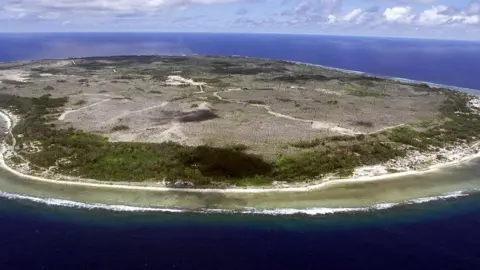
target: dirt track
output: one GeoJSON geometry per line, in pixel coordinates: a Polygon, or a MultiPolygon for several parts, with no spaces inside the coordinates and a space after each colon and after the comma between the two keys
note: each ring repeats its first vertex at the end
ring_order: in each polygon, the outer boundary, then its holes
{"type": "Polygon", "coordinates": [[[7,64],[1,64],[2,72],[0,77],[2,92],[27,96],[38,96],[49,94],[55,97],[70,97],[63,113],[57,116],[59,126],[64,125],[104,135],[115,141],[161,142],[171,140],[191,145],[207,144],[217,146],[232,144],[247,144],[254,152],[271,154],[292,150],[285,147],[289,142],[312,139],[335,135],[351,135],[373,132],[391,127],[430,119],[438,113],[438,106],[444,100],[442,96],[422,88],[386,81],[359,79],[348,74],[315,67],[301,66],[266,60],[202,57],[170,61],[161,57],[149,59],[121,58],[119,59],[77,59],[69,61],[39,61],[9,69],[7,64]],[[290,79],[297,74],[306,74],[297,81],[290,79]]]}

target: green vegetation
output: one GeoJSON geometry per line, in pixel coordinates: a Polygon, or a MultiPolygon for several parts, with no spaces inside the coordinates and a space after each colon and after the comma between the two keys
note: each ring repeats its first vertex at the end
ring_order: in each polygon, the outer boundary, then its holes
{"type": "Polygon", "coordinates": [[[114,79],[121,80],[132,80],[137,79],[142,77],[140,77],[132,75],[124,74],[122,75],[117,77],[114,79]]]}
{"type": "Polygon", "coordinates": [[[2,82],[3,84],[12,85],[23,85],[28,84],[27,82],[19,81],[15,80],[3,79],[2,82]]]}
{"type": "Polygon", "coordinates": [[[172,97],[170,100],[170,101],[174,101],[183,100],[188,98],[192,96],[192,94],[184,93],[186,94],[180,94],[182,95],[172,97]]]}
{"type": "Polygon", "coordinates": [[[105,60],[102,58],[93,57],[91,58],[81,59],[80,61],[76,60],[76,67],[83,68],[87,70],[92,71],[100,70],[108,68],[112,69],[113,68],[119,68],[130,65],[132,64],[134,59],[141,61],[145,59],[145,57],[142,57],[138,56],[134,58],[130,57],[108,57],[107,56],[108,60],[112,60],[112,62],[108,62],[98,61],[96,60],[105,60]]]}
{"type": "Polygon", "coordinates": [[[196,82],[202,82],[206,83],[211,86],[222,88],[228,87],[232,85],[231,84],[227,82],[226,82],[219,78],[201,77],[193,77],[192,79],[196,82]]]}
{"type": "Polygon", "coordinates": [[[209,184],[213,181],[224,181],[232,183],[239,179],[270,175],[273,169],[271,165],[258,156],[244,153],[245,146],[237,145],[225,148],[214,148],[206,146],[196,147],[183,146],[175,143],[150,144],[146,143],[112,143],[102,136],[89,134],[71,129],[55,129],[50,126],[49,121],[55,119],[49,116],[57,112],[58,108],[65,104],[66,99],[56,99],[45,96],[38,98],[24,98],[15,96],[1,95],[0,106],[5,107],[13,105],[16,113],[22,115],[22,121],[13,129],[14,134],[23,134],[22,138],[17,136],[18,150],[21,154],[35,165],[46,168],[57,165],[60,173],[104,180],[119,181],[117,180],[132,181],[160,180],[165,177],[170,180],[184,179],[199,185],[209,184]],[[41,141],[43,151],[35,153],[21,152],[21,144],[34,141],[41,141]],[[66,158],[69,162],[57,162],[66,158]]]}
{"type": "MultiPolygon", "coordinates": [[[[44,150],[37,153],[21,153],[36,166],[45,167],[57,165],[59,172],[89,178],[116,181],[134,181],[159,180],[165,177],[170,180],[182,179],[193,182],[198,186],[220,183],[251,184],[265,184],[274,180],[291,181],[307,180],[328,174],[349,175],[357,166],[378,164],[400,156],[404,156],[408,147],[421,149],[462,140],[473,140],[473,136],[480,131],[480,117],[475,114],[465,118],[452,112],[462,111],[467,112],[465,97],[458,94],[452,94],[451,98],[442,108],[443,114],[453,120],[422,132],[406,127],[399,127],[386,134],[388,137],[375,135],[337,136],[305,142],[298,142],[290,145],[299,148],[309,149],[309,151],[290,156],[281,156],[274,163],[268,162],[261,157],[246,153],[247,147],[243,145],[234,145],[229,147],[217,148],[207,146],[191,147],[173,143],[152,144],[146,143],[110,143],[106,138],[69,129],[55,129],[49,125],[50,115],[66,102],[66,99],[56,99],[45,96],[38,98],[24,98],[6,95],[0,95],[2,108],[13,105],[16,113],[23,115],[22,121],[15,127],[14,134],[23,134],[23,138],[18,138],[19,147],[25,141],[41,141],[44,150]],[[65,158],[71,162],[57,163],[65,158]]],[[[128,126],[117,126],[115,130],[126,130],[128,126]]]]}
{"type": "Polygon", "coordinates": [[[390,137],[392,141],[400,143],[420,149],[427,149],[430,147],[441,147],[457,142],[463,142],[470,143],[477,139],[478,134],[480,134],[480,115],[476,113],[472,113],[471,109],[467,105],[469,98],[467,94],[449,91],[445,93],[450,97],[445,102],[441,108],[441,118],[443,122],[425,129],[415,129],[404,127],[399,127],[391,130],[390,137]]]}
{"type": "MultiPolygon", "coordinates": [[[[135,181],[160,180],[166,178],[172,182],[182,178],[199,186],[221,183],[237,184],[268,183],[274,180],[291,181],[306,180],[330,173],[347,174],[360,164],[373,164],[402,154],[403,152],[388,144],[371,140],[363,145],[353,144],[339,145],[335,147],[326,147],[322,150],[299,154],[294,156],[280,157],[275,163],[269,162],[258,156],[246,153],[247,148],[244,144],[220,148],[206,146],[192,147],[169,142],[160,144],[146,143],[109,142],[105,137],[69,129],[56,129],[48,123],[54,119],[51,115],[58,112],[58,108],[66,103],[66,99],[51,98],[47,95],[39,98],[27,98],[5,95],[1,95],[0,106],[5,107],[13,105],[16,113],[22,115],[22,121],[13,129],[13,134],[23,134],[22,138],[17,135],[18,151],[34,165],[46,168],[57,165],[59,173],[103,180],[120,181],[135,181]],[[41,142],[43,151],[34,153],[22,152],[21,144],[34,141],[41,142]],[[66,159],[70,162],[58,162],[66,159]]],[[[337,136],[329,139],[329,142],[341,142],[358,141],[357,137],[337,136]]]]}
{"type": "Polygon", "coordinates": [[[12,156],[11,159],[11,161],[15,164],[19,164],[23,162],[23,161],[20,157],[16,156],[12,156]]]}
{"type": "Polygon", "coordinates": [[[322,75],[312,74],[295,74],[293,75],[285,75],[274,77],[273,80],[288,83],[296,83],[310,81],[327,81],[331,79],[327,77],[322,75]]]}
{"type": "Polygon", "coordinates": [[[322,142],[324,146],[325,145],[325,141],[317,138],[318,139],[316,139],[309,141],[302,141],[291,143],[290,145],[296,148],[313,148],[322,144],[322,142]]]}
{"type": "Polygon", "coordinates": [[[359,121],[355,121],[354,123],[355,125],[364,127],[368,128],[372,128],[374,127],[374,123],[370,121],[366,121],[360,120],[359,121]]]}
{"type": "Polygon", "coordinates": [[[275,99],[281,102],[292,102],[293,100],[289,98],[277,98],[275,99]]]}
{"type": "Polygon", "coordinates": [[[386,168],[387,172],[392,174],[393,173],[397,173],[401,171],[391,168],[387,168],[387,170],[386,168]]]}
{"type": "Polygon", "coordinates": [[[85,104],[87,102],[84,100],[79,100],[72,105],[75,105],[77,106],[85,104]]]}
{"type": "Polygon", "coordinates": [[[364,141],[347,144],[339,144],[335,147],[323,147],[325,148],[299,154],[291,157],[283,157],[277,162],[276,175],[281,176],[288,175],[290,179],[301,180],[306,180],[318,177],[330,173],[335,173],[341,176],[347,176],[351,174],[355,167],[366,165],[372,165],[387,161],[391,159],[405,155],[405,151],[400,148],[388,143],[382,142],[375,140],[364,141]]]}
{"type": "Polygon", "coordinates": [[[250,104],[265,105],[267,104],[263,101],[259,100],[247,100],[246,102],[250,104]]]}
{"type": "Polygon", "coordinates": [[[228,66],[222,65],[224,64],[214,66],[214,68],[210,70],[211,73],[221,75],[256,75],[262,73],[267,73],[284,72],[287,70],[281,66],[252,66],[236,65],[232,63],[228,63],[228,66]]]}
{"type": "Polygon", "coordinates": [[[129,126],[125,125],[116,125],[118,126],[114,126],[112,129],[113,132],[120,131],[128,130],[130,129],[129,126]]]}
{"type": "MultiPolygon", "coordinates": [[[[286,181],[290,182],[309,180],[330,174],[348,176],[356,167],[382,163],[397,157],[405,156],[409,149],[428,150],[438,147],[447,147],[457,142],[473,142],[480,133],[480,116],[472,111],[468,106],[469,96],[458,92],[442,90],[442,100],[445,100],[436,119],[416,125],[399,127],[373,134],[362,134],[355,136],[335,136],[307,141],[294,142],[284,147],[295,150],[295,154],[279,155],[274,161],[252,154],[246,145],[232,145],[224,147],[199,146],[195,147],[178,144],[173,142],[156,144],[152,143],[110,142],[105,137],[76,130],[56,128],[53,123],[60,112],[59,109],[66,104],[67,98],[53,98],[47,95],[37,98],[25,98],[0,93],[0,107],[9,109],[13,106],[14,112],[22,116],[19,124],[14,128],[13,132],[17,139],[17,151],[34,165],[45,168],[55,166],[59,173],[102,180],[119,181],[160,181],[165,178],[172,183],[180,179],[193,183],[197,186],[262,185],[277,181],[286,181]],[[42,151],[30,153],[22,150],[22,144],[40,142],[42,151]]],[[[206,68],[215,70],[219,73],[244,72],[248,75],[271,70],[279,70],[281,66],[271,65],[245,66],[240,62],[220,61],[212,61],[212,65],[206,68]]],[[[364,97],[373,97],[383,95],[382,91],[369,88],[378,85],[377,81],[383,79],[350,76],[337,78],[344,83],[361,85],[365,89],[352,91],[352,95],[364,97]]],[[[288,75],[276,73],[277,81],[292,82],[316,80],[327,81],[334,79],[330,76],[316,75],[288,75]]],[[[176,117],[184,122],[201,121],[217,116],[205,110],[192,110],[193,112],[176,117]]],[[[171,74],[171,70],[161,70],[155,73],[154,69],[143,71],[160,80],[171,74]]],[[[209,84],[218,86],[225,83],[215,78],[192,77],[197,81],[204,81],[209,84]]],[[[374,122],[362,120],[350,122],[358,127],[373,128],[374,122]]],[[[190,63],[184,57],[165,59],[181,65],[190,63]]],[[[306,106],[292,99],[277,97],[278,102],[291,102],[296,106],[306,106]]],[[[82,64],[89,68],[107,67],[89,60],[82,64]]],[[[203,99],[213,103],[229,103],[209,95],[203,99]]],[[[120,131],[130,129],[125,124],[112,127],[112,131],[120,131]]],[[[193,95],[179,93],[172,100],[187,99],[193,95]]],[[[330,105],[338,105],[339,101],[325,99],[320,101],[330,105]]],[[[265,101],[258,100],[247,100],[246,103],[265,105],[265,101]]],[[[142,59],[147,62],[159,59],[149,57],[142,59]]],[[[88,80],[84,78],[77,82],[88,85],[88,80]]],[[[82,105],[86,101],[80,100],[73,105],[82,105]]],[[[421,85],[417,85],[418,89],[431,89],[421,85]]],[[[192,103],[191,108],[198,107],[198,103],[192,103]]],[[[162,93],[154,90],[150,93],[162,93]]]]}
{"type": "Polygon", "coordinates": [[[379,92],[371,91],[367,89],[363,90],[353,90],[348,93],[351,95],[361,97],[379,97],[386,96],[386,94],[384,93],[379,92]]]}
{"type": "MultiPolygon", "coordinates": [[[[441,108],[440,123],[436,125],[432,125],[428,128],[420,124],[424,128],[408,127],[404,126],[376,134],[349,136],[335,136],[323,139],[317,139],[310,141],[302,141],[290,144],[297,148],[312,149],[308,152],[300,155],[294,160],[284,158],[282,164],[287,163],[297,164],[299,171],[295,174],[296,168],[289,168],[294,176],[299,177],[303,174],[315,174],[320,175],[330,172],[336,172],[343,175],[360,165],[371,165],[385,162],[393,158],[404,156],[408,149],[426,150],[437,147],[447,147],[457,142],[472,143],[480,133],[480,115],[473,113],[467,105],[469,98],[467,94],[451,91],[445,91],[448,98],[441,108]],[[326,155],[330,159],[323,159],[326,155]]],[[[356,125],[370,126],[369,122],[361,123],[356,125]]]]}
{"type": "Polygon", "coordinates": [[[327,101],[327,104],[336,105],[338,104],[338,100],[331,100],[327,101]]]}
{"type": "Polygon", "coordinates": [[[39,67],[36,67],[38,68],[33,68],[32,71],[35,71],[39,73],[53,74],[54,75],[65,74],[65,70],[64,70],[60,68],[39,67]]]}

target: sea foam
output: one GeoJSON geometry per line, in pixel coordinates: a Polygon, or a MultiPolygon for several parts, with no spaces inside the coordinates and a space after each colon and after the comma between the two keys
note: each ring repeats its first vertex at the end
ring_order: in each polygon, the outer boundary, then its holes
{"type": "Polygon", "coordinates": [[[67,200],[51,198],[41,198],[18,194],[13,194],[1,191],[0,192],[0,197],[13,200],[26,200],[41,204],[52,206],[60,206],[74,208],[89,209],[91,210],[96,209],[100,209],[113,211],[120,212],[150,212],[154,211],[169,212],[184,212],[184,210],[178,209],[167,209],[146,207],[142,207],[122,205],[113,205],[97,203],[86,203],[78,202],[67,200]]]}
{"type": "Polygon", "coordinates": [[[234,210],[228,209],[208,209],[210,208],[192,210],[184,209],[148,207],[121,205],[114,205],[99,203],[86,203],[67,200],[62,199],[34,197],[20,194],[13,194],[0,191],[0,197],[12,200],[25,200],[50,206],[55,206],[93,210],[105,210],[119,212],[157,212],[180,213],[186,212],[199,213],[245,214],[266,215],[309,215],[313,216],[343,213],[349,213],[375,211],[379,211],[405,205],[425,203],[435,201],[468,196],[471,192],[479,190],[470,190],[466,191],[459,191],[443,194],[444,195],[413,199],[398,203],[380,203],[368,207],[348,208],[344,208],[340,207],[336,208],[316,207],[304,209],[287,208],[271,209],[247,208],[234,210]]]}

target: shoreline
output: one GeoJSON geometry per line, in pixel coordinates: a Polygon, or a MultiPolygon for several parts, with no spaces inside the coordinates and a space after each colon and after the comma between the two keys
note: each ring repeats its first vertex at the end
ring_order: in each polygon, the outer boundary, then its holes
{"type": "Polygon", "coordinates": [[[441,88],[458,91],[465,92],[476,96],[480,96],[480,90],[471,88],[431,82],[411,79],[399,77],[388,76],[371,73],[361,71],[357,70],[347,69],[340,68],[318,64],[308,63],[310,62],[305,62],[290,60],[277,59],[273,58],[253,57],[239,55],[237,56],[231,56],[233,57],[253,59],[270,60],[279,61],[283,61],[289,63],[300,65],[310,66],[323,68],[329,70],[337,71],[346,73],[378,78],[388,80],[404,83],[422,84],[426,84],[431,87],[436,88],[441,88]]]}
{"type": "MultiPolygon", "coordinates": [[[[254,57],[239,55],[224,56],[227,57],[231,57],[253,59],[281,61],[294,64],[304,65],[324,68],[325,69],[337,71],[371,77],[375,77],[399,82],[407,83],[411,83],[426,84],[434,88],[444,88],[449,90],[453,90],[465,92],[473,95],[480,96],[480,90],[476,89],[458,86],[436,83],[425,81],[416,80],[405,78],[399,77],[387,76],[355,70],[350,69],[346,69],[305,62],[272,58],[258,57],[254,57]]],[[[24,63],[28,63],[34,61],[71,61],[75,66],[74,60],[83,59],[74,57],[76,58],[57,58],[47,59],[27,60],[23,61],[1,62],[0,60],[0,64],[24,63]]],[[[188,55],[181,55],[184,56],[207,56],[209,55],[195,54],[188,55]]],[[[160,56],[177,56],[175,55],[157,55],[160,56]]],[[[150,56],[147,54],[143,55],[137,55],[140,56],[150,56]]]]}
{"type": "MultiPolygon", "coordinates": [[[[282,187],[269,186],[261,187],[234,187],[222,189],[220,188],[175,188],[149,185],[127,184],[104,181],[75,177],[61,176],[67,178],[72,178],[72,180],[53,179],[24,173],[13,168],[6,164],[5,157],[5,153],[13,150],[7,148],[11,147],[3,141],[0,146],[0,168],[4,169],[10,173],[23,178],[30,180],[61,185],[66,185],[103,188],[153,191],[166,192],[170,191],[196,193],[252,193],[287,192],[304,192],[321,189],[340,184],[358,183],[379,181],[406,176],[419,175],[436,171],[449,167],[461,164],[475,159],[480,158],[480,152],[460,158],[460,159],[444,163],[435,164],[421,170],[415,170],[371,176],[365,176],[354,178],[348,178],[316,181],[306,185],[292,184],[292,186],[282,187]]],[[[13,137],[11,131],[15,124],[15,117],[6,111],[0,109],[0,116],[8,125],[6,133],[13,137]]]]}

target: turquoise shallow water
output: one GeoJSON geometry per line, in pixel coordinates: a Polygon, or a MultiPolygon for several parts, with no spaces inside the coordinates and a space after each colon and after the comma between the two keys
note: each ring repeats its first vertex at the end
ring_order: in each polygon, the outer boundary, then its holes
{"type": "Polygon", "coordinates": [[[370,209],[384,209],[399,205],[415,204],[434,200],[464,196],[480,189],[480,160],[473,160],[466,163],[427,173],[370,182],[363,182],[343,183],[320,189],[303,192],[232,193],[196,193],[176,191],[144,191],[113,188],[103,188],[83,186],[61,185],[22,178],[0,169],[0,197],[33,201],[46,205],[69,206],[90,209],[108,209],[117,211],[178,212],[206,212],[210,213],[227,212],[236,212],[278,215],[299,214],[320,215],[337,212],[364,212],[370,209]]]}

